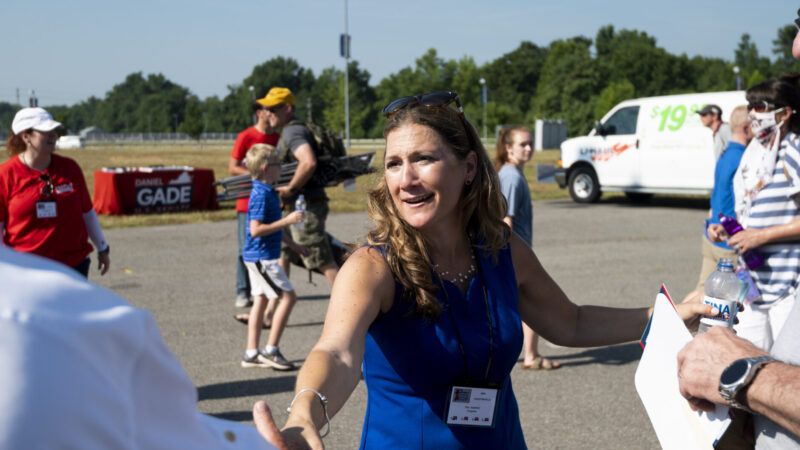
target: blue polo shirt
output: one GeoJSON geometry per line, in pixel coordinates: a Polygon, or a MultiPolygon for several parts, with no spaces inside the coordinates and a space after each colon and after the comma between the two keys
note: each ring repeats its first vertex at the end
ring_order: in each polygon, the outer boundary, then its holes
{"type": "Polygon", "coordinates": [[[263,223],[271,223],[280,220],[282,216],[278,194],[273,187],[255,178],[252,182],[252,188],[249,200],[247,216],[246,237],[245,244],[242,251],[242,257],[245,262],[256,262],[260,260],[271,260],[280,258],[281,249],[282,229],[268,235],[259,237],[252,237],[250,231],[250,221],[257,220],[263,223]]]}

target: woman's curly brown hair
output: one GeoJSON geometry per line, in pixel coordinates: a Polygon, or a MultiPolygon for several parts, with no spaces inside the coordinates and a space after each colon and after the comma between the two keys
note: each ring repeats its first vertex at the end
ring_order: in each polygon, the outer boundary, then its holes
{"type": "MultiPolygon", "coordinates": [[[[427,126],[438,134],[457,158],[463,162],[471,151],[477,155],[476,175],[472,183],[464,186],[460,202],[464,229],[471,241],[480,243],[480,248],[495,257],[499,250],[507,246],[510,232],[507,226],[502,220],[505,214],[506,204],[501,192],[498,176],[475,129],[459,111],[447,106],[417,106],[400,110],[388,118],[384,131],[384,138],[400,127],[411,124],[427,126]]],[[[386,260],[395,278],[404,288],[404,298],[416,302],[415,312],[423,317],[434,319],[442,312],[442,306],[436,298],[438,286],[434,283],[427,243],[421,233],[406,222],[399,213],[388,190],[385,178],[381,177],[378,185],[368,193],[368,213],[375,226],[367,235],[368,244],[385,248],[386,260]]]]}

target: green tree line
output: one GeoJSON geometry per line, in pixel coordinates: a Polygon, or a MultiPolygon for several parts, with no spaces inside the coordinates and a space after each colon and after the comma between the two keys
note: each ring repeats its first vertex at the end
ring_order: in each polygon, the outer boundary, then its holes
{"type": "MultiPolygon", "coordinates": [[[[371,74],[354,60],[348,66],[351,136],[355,138],[380,137],[383,124],[380,109],[392,99],[406,95],[448,88],[459,93],[467,116],[479,129],[484,126],[491,132],[501,124],[531,123],[538,118],[565,120],[570,135],[583,134],[615,104],[629,98],[682,93],[733,90],[737,84],[733,68],[738,67],[743,89],[778,74],[800,70],[800,64],[792,58],[791,47],[796,31],[794,24],[781,27],[773,41],[772,58],[761,54],[747,33],[742,35],[731,60],[699,56],[675,55],[658,46],[655,38],[642,31],[615,28],[609,24],[601,28],[593,39],[581,36],[554,41],[544,48],[526,40],[511,51],[480,66],[469,55],[456,60],[441,58],[435,49],[430,49],[409,66],[371,85],[371,74]],[[487,80],[488,100],[484,125],[480,78],[487,80]]],[[[288,86],[296,95],[298,115],[344,133],[344,72],[332,66],[317,75],[290,57],[279,56],[256,65],[250,74],[239,83],[227,87],[227,93],[222,99],[216,96],[200,99],[187,88],[169,80],[161,74],[132,73],[101,98],[93,97],[71,106],[52,106],[47,108],[73,132],[89,126],[97,126],[108,132],[184,132],[196,137],[203,132],[237,132],[251,124],[250,104],[253,98],[262,97],[271,86],[288,86]]],[[[0,102],[0,126],[7,130],[18,106],[0,102]]]]}

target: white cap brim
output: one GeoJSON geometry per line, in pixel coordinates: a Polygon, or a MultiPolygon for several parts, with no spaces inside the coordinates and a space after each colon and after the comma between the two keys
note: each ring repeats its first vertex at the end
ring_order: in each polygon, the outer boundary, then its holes
{"type": "Polygon", "coordinates": [[[39,131],[44,132],[48,132],[53,130],[63,125],[59,122],[54,120],[48,120],[44,122],[33,127],[33,129],[39,131]]]}

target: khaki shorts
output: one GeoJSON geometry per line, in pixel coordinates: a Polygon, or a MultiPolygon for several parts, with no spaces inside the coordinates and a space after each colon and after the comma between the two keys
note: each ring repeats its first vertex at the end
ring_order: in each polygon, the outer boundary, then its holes
{"type": "Polygon", "coordinates": [[[738,256],[734,251],[716,246],[704,235],[702,237],[702,253],[703,257],[701,271],[696,289],[702,293],[704,290],[704,285],[707,279],[716,268],[719,259],[724,258],[731,259],[735,269],[738,260],[738,256]]]}
{"type": "MultiPolygon", "coordinates": [[[[289,227],[291,235],[295,242],[306,247],[309,251],[308,255],[302,257],[304,265],[309,269],[316,269],[329,263],[335,264],[332,251],[328,240],[326,236],[325,223],[329,210],[327,201],[309,202],[307,206],[305,225],[303,229],[299,230],[294,226],[289,227]]],[[[283,244],[282,258],[286,258],[286,245],[283,244]]]]}

